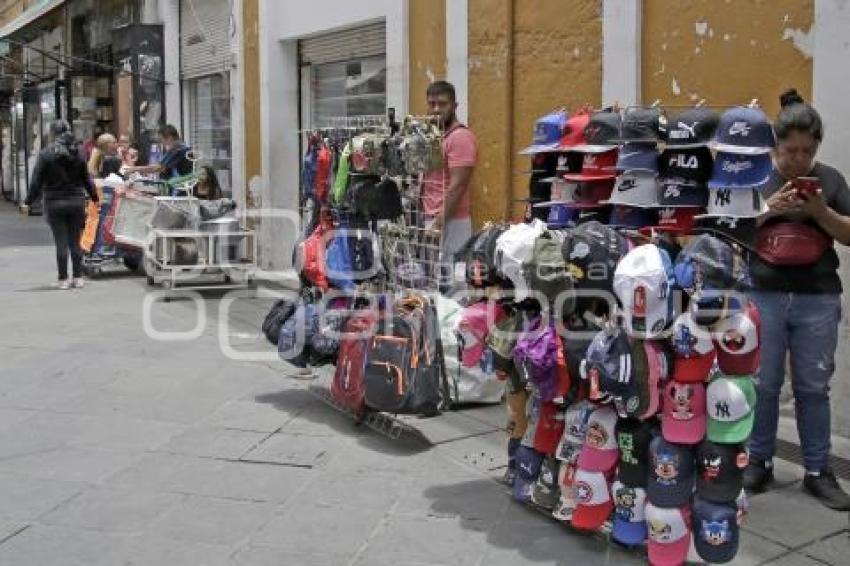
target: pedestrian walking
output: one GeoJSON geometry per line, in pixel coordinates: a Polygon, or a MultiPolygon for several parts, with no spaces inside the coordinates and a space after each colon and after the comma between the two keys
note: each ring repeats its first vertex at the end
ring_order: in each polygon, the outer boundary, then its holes
{"type": "Polygon", "coordinates": [[[27,197],[21,210],[27,214],[32,203],[43,196],[46,219],[51,229],[55,242],[59,289],[80,288],[84,285],[82,277],[82,252],[79,246],[80,237],[85,224],[85,200],[87,195],[97,204],[99,199],[78,144],[67,122],[60,120],[51,123],[49,129],[52,143],[39,154],[34,167],[27,197]],[[68,279],[68,260],[70,254],[73,280],[68,279]]]}

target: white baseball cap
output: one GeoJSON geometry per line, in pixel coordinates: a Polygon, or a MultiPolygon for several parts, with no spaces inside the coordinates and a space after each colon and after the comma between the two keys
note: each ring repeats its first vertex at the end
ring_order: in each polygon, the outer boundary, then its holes
{"type": "Polygon", "coordinates": [[[689,512],[687,507],[679,508],[660,508],[647,501],[645,513],[648,530],[648,548],[649,562],[654,566],[679,566],[685,563],[691,543],[691,533],[689,525],[689,512]]]}
{"type": "Polygon", "coordinates": [[[632,336],[644,338],[655,338],[669,325],[673,314],[672,295],[673,274],[671,261],[667,252],[653,244],[646,244],[637,247],[630,251],[621,259],[616,268],[613,283],[613,289],[623,307],[626,331],[632,336]]]}

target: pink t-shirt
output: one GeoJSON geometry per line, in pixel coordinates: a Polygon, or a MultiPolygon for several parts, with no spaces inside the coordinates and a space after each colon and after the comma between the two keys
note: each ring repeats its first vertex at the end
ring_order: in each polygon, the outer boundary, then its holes
{"type": "MultiPolygon", "coordinates": [[[[431,217],[439,216],[442,212],[445,194],[449,184],[449,169],[459,167],[475,167],[477,159],[477,142],[473,133],[467,127],[457,124],[444,135],[442,146],[444,168],[440,170],[428,173],[423,176],[422,197],[422,207],[425,215],[431,217]]],[[[462,187],[463,193],[455,211],[454,218],[466,218],[470,216],[470,203],[469,186],[462,187]]]]}

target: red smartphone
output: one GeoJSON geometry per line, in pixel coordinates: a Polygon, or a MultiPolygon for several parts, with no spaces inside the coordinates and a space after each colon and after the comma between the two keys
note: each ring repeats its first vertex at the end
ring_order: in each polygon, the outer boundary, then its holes
{"type": "Polygon", "coordinates": [[[799,177],[793,180],[793,184],[800,194],[810,196],[819,194],[821,188],[820,181],[817,177],[799,177]]]}

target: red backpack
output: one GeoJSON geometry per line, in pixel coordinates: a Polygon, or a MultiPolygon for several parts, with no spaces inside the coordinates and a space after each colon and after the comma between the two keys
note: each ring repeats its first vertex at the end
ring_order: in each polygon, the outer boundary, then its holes
{"type": "Polygon", "coordinates": [[[369,341],[376,325],[376,318],[372,310],[352,315],[345,323],[339,345],[339,350],[334,377],[331,383],[331,396],[339,403],[353,411],[358,419],[362,419],[366,412],[364,375],[369,341]]]}
{"type": "Polygon", "coordinates": [[[328,290],[329,286],[326,269],[325,257],[327,234],[333,230],[331,218],[326,212],[322,211],[319,224],[310,235],[298,245],[298,266],[303,277],[309,282],[324,291],[328,290]]]}

